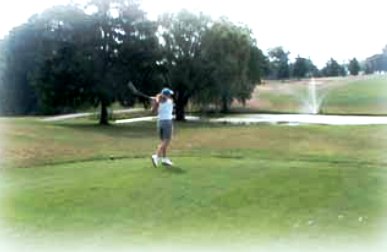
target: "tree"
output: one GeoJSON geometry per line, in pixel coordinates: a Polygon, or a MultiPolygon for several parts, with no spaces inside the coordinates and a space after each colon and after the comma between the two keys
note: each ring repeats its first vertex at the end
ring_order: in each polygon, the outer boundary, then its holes
{"type": "MultiPolygon", "coordinates": [[[[67,12],[63,15],[53,15],[55,21],[59,18],[59,25],[53,29],[55,35],[53,40],[57,47],[53,56],[47,57],[39,70],[34,75],[34,85],[39,94],[40,101],[47,108],[59,108],[68,107],[75,108],[86,105],[99,106],[101,111],[99,123],[103,125],[108,124],[108,106],[117,101],[124,105],[133,105],[135,100],[127,86],[127,81],[132,80],[137,86],[149,82],[153,75],[148,69],[157,69],[155,52],[158,48],[158,41],[155,33],[157,25],[145,19],[145,13],[140,10],[138,5],[134,1],[112,0],[108,1],[96,0],[89,3],[97,10],[93,14],[87,15],[82,12],[77,17],[67,12]],[[58,34],[65,34],[66,40],[60,40],[58,34]]],[[[52,21],[51,17],[46,18],[52,21]]]]}
{"type": "Polygon", "coordinates": [[[97,11],[91,16],[92,24],[92,29],[90,35],[91,40],[82,49],[87,52],[87,57],[90,57],[92,70],[89,77],[92,82],[92,97],[95,105],[99,105],[101,109],[100,120],[100,124],[104,125],[108,124],[108,114],[107,107],[114,102],[119,94],[126,90],[125,86],[127,82],[123,81],[124,77],[122,72],[118,71],[120,63],[119,58],[125,56],[121,54],[122,50],[127,50],[127,45],[123,46],[124,42],[129,45],[135,47],[139,45],[139,40],[143,40],[145,44],[149,36],[148,30],[144,31],[142,28],[144,23],[148,22],[143,11],[139,9],[139,5],[135,1],[113,0],[106,1],[104,0],[91,0],[90,5],[95,7],[97,11]]]}
{"type": "Polygon", "coordinates": [[[33,114],[38,112],[38,101],[36,93],[30,84],[30,76],[37,68],[42,59],[44,50],[49,51],[49,45],[44,42],[49,26],[44,26],[37,20],[37,16],[35,15],[31,17],[27,23],[13,29],[5,40],[4,45],[5,68],[3,75],[4,81],[2,90],[3,112],[5,114],[11,114],[20,115],[33,114]]]}
{"type": "Polygon", "coordinates": [[[365,61],[363,65],[363,67],[365,74],[372,74],[373,72],[373,70],[371,64],[369,62],[365,61]]]}
{"type": "Polygon", "coordinates": [[[359,72],[361,68],[360,69],[360,65],[356,58],[352,58],[354,59],[350,60],[348,67],[348,69],[350,73],[350,74],[355,76],[358,75],[359,72]]]}
{"type": "Polygon", "coordinates": [[[345,75],[345,68],[339,64],[338,63],[337,61],[332,58],[326,63],[326,65],[322,70],[322,74],[325,76],[331,76],[329,77],[340,76],[345,75]]]}
{"type": "Polygon", "coordinates": [[[271,69],[269,57],[267,56],[261,51],[260,70],[261,68],[262,77],[265,78],[269,78],[269,77],[271,73],[271,69]]]}
{"type": "MultiPolygon", "coordinates": [[[[86,60],[83,56],[82,45],[84,41],[88,41],[88,36],[92,23],[86,14],[79,8],[72,6],[56,6],[35,17],[34,20],[38,26],[44,29],[40,31],[41,43],[45,45],[37,54],[40,59],[35,68],[29,75],[29,83],[33,88],[37,96],[39,112],[45,114],[50,114],[68,112],[73,111],[80,106],[85,104],[85,100],[91,96],[89,89],[91,82],[85,71],[90,60],[86,60]]],[[[90,99],[88,105],[93,104],[90,99]]]]}
{"type": "Polygon", "coordinates": [[[302,78],[304,78],[310,70],[309,71],[307,59],[303,58],[299,56],[298,56],[295,61],[294,65],[293,66],[293,76],[299,79],[302,78]]]}
{"type": "Polygon", "coordinates": [[[314,64],[311,59],[306,59],[306,62],[308,71],[307,75],[315,77],[319,77],[321,74],[319,70],[314,64]]]}
{"type": "Polygon", "coordinates": [[[222,112],[227,112],[232,101],[236,99],[244,103],[246,99],[250,98],[252,92],[256,85],[260,83],[262,62],[264,61],[262,51],[257,48],[251,32],[248,28],[238,26],[226,20],[222,20],[215,23],[204,36],[203,43],[203,56],[211,67],[212,71],[210,81],[206,95],[203,100],[203,94],[201,97],[203,102],[214,102],[221,104],[222,112]]]}
{"type": "MultiPolygon", "coordinates": [[[[22,115],[29,114],[44,113],[47,107],[42,107],[40,95],[34,86],[35,82],[35,78],[39,72],[42,65],[48,60],[56,56],[62,46],[70,44],[71,38],[71,34],[66,31],[74,29],[73,25],[76,21],[83,20],[85,16],[81,10],[73,6],[57,6],[45,11],[41,14],[32,16],[27,23],[13,29],[7,39],[5,54],[6,54],[6,67],[4,75],[4,86],[2,94],[7,98],[5,113],[10,114],[18,114],[22,115]],[[74,22],[66,23],[62,20],[73,20],[74,22]]],[[[81,37],[82,33],[78,33],[78,37],[81,37]]],[[[51,73],[47,72],[48,77],[51,73]]]]}
{"type": "Polygon", "coordinates": [[[290,74],[289,66],[289,62],[288,55],[290,54],[289,52],[285,52],[283,48],[281,47],[277,47],[272,49],[268,52],[272,70],[272,74],[273,73],[275,78],[280,79],[284,79],[289,78],[290,74]]]}
{"type": "Polygon", "coordinates": [[[207,64],[201,56],[203,36],[210,26],[211,22],[210,18],[202,14],[196,15],[185,10],[175,14],[165,14],[159,18],[162,41],[161,43],[164,56],[162,63],[168,73],[169,86],[175,91],[175,98],[176,120],[185,121],[185,108],[189,101],[197,92],[202,92],[208,82],[209,69],[207,64]]]}
{"type": "Polygon", "coordinates": [[[4,107],[6,106],[5,101],[5,97],[3,96],[5,88],[4,83],[4,79],[5,61],[5,42],[4,40],[0,40],[0,114],[3,114],[4,112],[4,107]]]}

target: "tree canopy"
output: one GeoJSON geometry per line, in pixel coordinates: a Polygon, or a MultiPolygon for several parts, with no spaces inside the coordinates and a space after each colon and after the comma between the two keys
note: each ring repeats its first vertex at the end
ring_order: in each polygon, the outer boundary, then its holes
{"type": "Polygon", "coordinates": [[[252,37],[251,31],[246,27],[238,26],[226,20],[222,20],[215,23],[204,36],[204,43],[203,56],[210,67],[211,71],[209,77],[210,81],[207,90],[201,95],[202,101],[209,103],[211,101],[220,104],[223,112],[227,112],[232,101],[236,99],[244,103],[249,98],[256,85],[260,83],[261,77],[262,65],[264,61],[262,51],[256,46],[255,41],[252,37]]]}
{"type": "Polygon", "coordinates": [[[176,120],[185,120],[185,108],[189,101],[194,95],[203,90],[208,82],[208,75],[210,70],[206,61],[202,56],[203,44],[203,37],[210,27],[212,22],[210,18],[202,14],[197,15],[184,10],[176,14],[166,14],[160,17],[159,21],[160,27],[161,42],[163,55],[162,65],[166,68],[168,75],[168,81],[167,86],[170,86],[175,91],[176,111],[176,120]]]}
{"type": "Polygon", "coordinates": [[[319,71],[318,69],[313,63],[310,59],[305,58],[298,56],[295,60],[294,64],[292,66],[292,73],[291,75],[295,78],[301,79],[302,78],[314,76],[315,77],[319,75],[319,71]]]}
{"type": "Polygon", "coordinates": [[[91,6],[95,7],[95,13],[88,15],[82,12],[77,16],[68,12],[59,21],[58,25],[51,30],[55,34],[62,34],[66,39],[61,41],[61,36],[53,36],[52,38],[57,46],[55,54],[45,58],[41,68],[35,72],[33,83],[37,90],[42,104],[51,109],[67,107],[76,108],[83,105],[99,106],[101,110],[100,117],[100,124],[108,124],[107,107],[117,101],[124,105],[134,105],[134,99],[127,86],[129,79],[136,84],[146,85],[151,77],[150,69],[156,68],[158,41],[155,33],[157,26],[145,19],[145,14],[135,3],[126,1],[95,1],[89,2],[91,6]]]}
{"type": "Polygon", "coordinates": [[[271,71],[272,76],[277,79],[285,79],[290,77],[289,61],[288,57],[290,53],[285,51],[282,47],[276,47],[274,48],[269,50],[268,55],[269,55],[271,71]]]}
{"type": "Polygon", "coordinates": [[[350,73],[350,74],[355,76],[358,75],[361,69],[360,65],[356,58],[352,58],[354,59],[350,60],[348,67],[348,69],[350,73]]]}
{"type": "Polygon", "coordinates": [[[342,76],[346,75],[346,71],[344,66],[340,65],[335,59],[331,58],[326,64],[326,65],[322,70],[323,77],[324,76],[333,77],[338,76],[342,76]]]}

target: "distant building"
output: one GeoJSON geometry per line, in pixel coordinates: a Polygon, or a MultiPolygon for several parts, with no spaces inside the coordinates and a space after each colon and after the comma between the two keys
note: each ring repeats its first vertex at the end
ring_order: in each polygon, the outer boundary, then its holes
{"type": "Polygon", "coordinates": [[[366,59],[366,66],[372,73],[375,72],[382,72],[387,71],[387,46],[383,49],[383,53],[381,54],[376,54],[366,59]]]}

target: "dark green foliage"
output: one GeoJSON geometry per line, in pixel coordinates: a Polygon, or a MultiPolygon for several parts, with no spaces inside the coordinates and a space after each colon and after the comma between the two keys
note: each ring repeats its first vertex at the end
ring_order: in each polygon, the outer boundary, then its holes
{"type": "Polygon", "coordinates": [[[145,88],[153,83],[153,77],[158,70],[156,64],[157,57],[158,43],[155,33],[157,26],[146,19],[144,14],[135,3],[124,1],[93,1],[89,4],[95,6],[97,10],[93,15],[87,15],[82,12],[77,18],[69,13],[61,17],[60,26],[53,30],[55,34],[65,33],[67,38],[64,42],[57,36],[52,38],[57,46],[55,54],[45,59],[41,67],[34,75],[33,83],[39,95],[42,110],[46,113],[57,113],[66,108],[74,109],[83,106],[97,106],[101,107],[100,124],[108,124],[108,115],[107,107],[117,101],[126,106],[134,105],[135,98],[128,89],[127,84],[129,80],[145,88]],[[112,10],[117,10],[118,16],[112,16],[112,10]]]}
{"type": "Polygon", "coordinates": [[[344,66],[340,65],[337,61],[332,58],[327,62],[327,63],[325,67],[322,70],[322,75],[325,76],[331,77],[340,76],[344,76],[346,75],[346,71],[344,66]]]}
{"type": "Polygon", "coordinates": [[[224,20],[214,22],[204,15],[197,15],[184,11],[174,15],[163,15],[158,23],[147,20],[137,1],[117,0],[93,0],[88,3],[95,11],[89,15],[78,6],[57,6],[31,18],[27,23],[14,29],[6,40],[1,42],[0,75],[2,113],[13,114],[51,114],[71,112],[90,106],[101,108],[99,124],[108,124],[108,107],[112,104],[118,102],[124,106],[133,106],[137,100],[147,105],[149,101],[133,96],[126,84],[131,80],[137,88],[149,95],[153,95],[163,87],[168,86],[175,90],[176,115],[178,120],[184,120],[185,107],[189,102],[221,105],[225,112],[234,99],[244,102],[249,98],[256,84],[260,83],[261,76],[270,72],[268,59],[257,46],[248,28],[238,26],[224,20]]]}
{"type": "Polygon", "coordinates": [[[205,35],[204,40],[204,45],[203,56],[211,67],[212,71],[210,77],[211,81],[207,91],[206,96],[201,95],[197,98],[204,104],[217,104],[221,106],[222,112],[227,112],[230,105],[235,98],[243,103],[250,97],[256,85],[260,83],[262,65],[264,61],[264,57],[260,49],[256,47],[255,42],[249,29],[245,27],[237,26],[226,20],[223,20],[214,24],[205,35]]]}
{"type": "Polygon", "coordinates": [[[297,78],[303,78],[307,75],[309,68],[308,70],[307,60],[298,56],[295,61],[294,65],[293,66],[293,76],[297,78]]]}
{"type": "Polygon", "coordinates": [[[351,75],[356,75],[354,76],[358,75],[359,71],[361,70],[360,65],[356,58],[354,58],[349,62],[348,69],[351,75]]]}
{"type": "Polygon", "coordinates": [[[5,88],[3,87],[5,86],[4,82],[5,60],[6,62],[5,55],[5,42],[4,40],[0,40],[0,114],[1,114],[5,113],[3,111],[6,104],[4,93],[5,88]]]}
{"type": "Polygon", "coordinates": [[[203,15],[196,15],[185,10],[175,14],[166,14],[161,17],[159,21],[162,31],[162,47],[164,55],[163,64],[168,72],[169,85],[175,90],[176,116],[176,120],[185,120],[185,107],[193,96],[204,89],[209,82],[209,74],[211,70],[205,59],[202,56],[202,44],[203,36],[209,28],[211,21],[209,18],[203,15]]]}
{"type": "Polygon", "coordinates": [[[2,113],[7,115],[12,114],[18,115],[23,114],[29,114],[37,111],[37,97],[29,83],[29,74],[36,68],[37,64],[40,59],[37,55],[41,48],[40,38],[37,34],[41,33],[40,28],[31,22],[12,30],[4,42],[3,54],[5,67],[3,74],[3,83],[1,91],[2,113]]]}
{"type": "Polygon", "coordinates": [[[295,61],[295,62],[292,66],[292,76],[299,79],[302,78],[314,76],[314,77],[319,76],[319,71],[317,68],[310,59],[308,59],[298,56],[295,61]]]}
{"type": "Polygon", "coordinates": [[[285,52],[283,48],[281,47],[277,47],[272,49],[268,52],[269,55],[271,71],[272,78],[279,79],[285,79],[290,77],[289,61],[288,56],[290,54],[289,52],[285,52]]]}

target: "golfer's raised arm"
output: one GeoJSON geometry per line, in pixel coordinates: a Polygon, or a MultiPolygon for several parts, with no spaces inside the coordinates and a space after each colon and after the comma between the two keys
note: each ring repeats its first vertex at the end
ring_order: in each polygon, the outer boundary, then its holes
{"type": "Polygon", "coordinates": [[[159,103],[158,98],[157,100],[157,95],[156,97],[152,97],[151,104],[151,111],[152,113],[156,113],[158,109],[159,103]]]}

